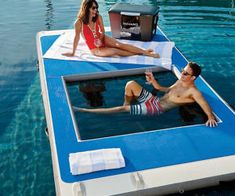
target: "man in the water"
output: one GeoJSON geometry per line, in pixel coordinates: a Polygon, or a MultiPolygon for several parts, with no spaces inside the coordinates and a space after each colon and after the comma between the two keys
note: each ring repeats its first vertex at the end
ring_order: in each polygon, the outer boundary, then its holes
{"type": "Polygon", "coordinates": [[[166,93],[160,98],[154,96],[149,92],[147,91],[135,81],[131,81],[127,82],[125,89],[125,98],[123,106],[119,106],[110,108],[105,108],[91,109],[72,107],[81,112],[104,113],[129,112],[134,115],[151,115],[160,114],[173,108],[182,105],[197,102],[206,114],[208,118],[206,122],[206,126],[214,127],[217,126],[216,118],[213,114],[212,110],[209,105],[195,85],[194,81],[201,74],[201,69],[199,65],[193,62],[189,62],[183,70],[180,79],[175,82],[172,86],[168,87],[164,87],[159,84],[155,79],[151,72],[146,73],[146,81],[150,84],[156,89],[166,93]],[[134,105],[133,101],[137,101],[134,105]]]}

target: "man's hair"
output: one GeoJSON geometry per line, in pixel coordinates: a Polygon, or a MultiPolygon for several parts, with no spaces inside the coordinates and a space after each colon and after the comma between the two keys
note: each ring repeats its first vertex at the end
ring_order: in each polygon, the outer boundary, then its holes
{"type": "Polygon", "coordinates": [[[201,72],[201,68],[197,63],[193,62],[189,62],[188,64],[191,69],[192,69],[193,73],[192,75],[196,77],[198,77],[199,76],[201,72]]]}

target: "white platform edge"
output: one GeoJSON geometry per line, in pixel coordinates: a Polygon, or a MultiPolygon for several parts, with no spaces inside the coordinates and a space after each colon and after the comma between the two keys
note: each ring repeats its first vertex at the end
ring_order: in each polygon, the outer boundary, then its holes
{"type": "Polygon", "coordinates": [[[145,194],[151,194],[158,195],[174,193],[179,192],[181,193],[185,191],[209,186],[218,185],[220,181],[227,181],[235,179],[235,156],[228,156],[226,157],[218,158],[176,165],[140,171],[138,171],[138,175],[141,179],[134,180],[133,175],[134,173],[129,173],[118,175],[94,179],[81,182],[73,183],[65,183],[61,181],[59,183],[60,191],[61,191],[59,195],[77,195],[73,191],[73,186],[78,186],[82,185],[82,190],[80,195],[94,195],[98,196],[126,194],[131,195],[136,195],[137,192],[145,194]]]}

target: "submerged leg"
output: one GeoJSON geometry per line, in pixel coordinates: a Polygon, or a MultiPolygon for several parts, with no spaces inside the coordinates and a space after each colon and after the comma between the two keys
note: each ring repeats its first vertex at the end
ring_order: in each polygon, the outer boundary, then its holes
{"type": "Polygon", "coordinates": [[[120,106],[109,108],[101,108],[93,109],[81,108],[73,106],[73,110],[76,111],[82,112],[93,113],[98,113],[107,114],[114,113],[129,112],[130,110],[130,106],[120,106]]]}
{"type": "Polygon", "coordinates": [[[106,114],[113,113],[130,112],[130,104],[132,100],[139,96],[142,90],[142,88],[137,82],[133,81],[128,81],[125,88],[125,98],[123,106],[120,106],[108,108],[99,108],[93,109],[81,108],[73,106],[73,110],[76,111],[82,112],[97,113],[101,113],[106,114]]]}
{"type": "Polygon", "coordinates": [[[127,83],[125,87],[125,91],[124,104],[122,105],[130,105],[131,101],[133,101],[137,96],[138,98],[142,90],[142,86],[141,86],[136,82],[133,80],[128,82],[127,83]]]}
{"type": "Polygon", "coordinates": [[[133,100],[135,97],[131,96],[129,96],[125,94],[124,98],[124,102],[123,105],[130,105],[130,104],[133,100]]]}

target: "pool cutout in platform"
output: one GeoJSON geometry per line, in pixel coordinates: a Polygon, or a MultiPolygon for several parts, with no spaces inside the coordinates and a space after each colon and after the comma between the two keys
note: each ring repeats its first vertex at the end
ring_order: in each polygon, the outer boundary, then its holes
{"type": "MultiPolygon", "coordinates": [[[[121,135],[150,131],[159,130],[184,126],[193,126],[204,123],[206,119],[204,114],[198,105],[190,105],[186,106],[177,107],[169,111],[158,116],[143,116],[131,115],[128,113],[100,114],[95,113],[73,112],[74,124],[78,133],[79,140],[84,140],[100,138],[121,135]]],[[[162,92],[158,92],[150,85],[146,84],[144,72],[143,70],[142,73],[135,73],[135,75],[130,75],[132,74],[127,72],[124,74],[111,76],[110,73],[100,75],[100,74],[85,75],[66,77],[65,82],[68,96],[71,108],[73,106],[85,108],[100,108],[113,107],[123,105],[124,93],[125,85],[128,81],[133,80],[137,81],[140,84],[147,90],[160,97],[164,94],[162,92]]],[[[160,72],[158,73],[154,73],[160,84],[164,86],[171,86],[177,79],[172,72],[160,72]]]]}

